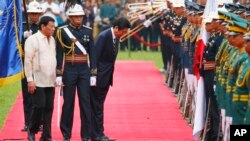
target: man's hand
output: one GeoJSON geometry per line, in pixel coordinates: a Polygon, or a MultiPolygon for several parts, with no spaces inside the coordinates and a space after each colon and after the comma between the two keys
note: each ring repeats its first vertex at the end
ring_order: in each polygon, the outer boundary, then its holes
{"type": "Polygon", "coordinates": [[[90,79],[90,86],[96,86],[96,76],[91,76],[90,79]]]}
{"type": "Polygon", "coordinates": [[[144,27],[148,28],[152,23],[152,21],[148,19],[149,20],[144,21],[144,24],[143,22],[144,27]]]}
{"type": "Polygon", "coordinates": [[[138,16],[139,20],[141,20],[142,21],[146,19],[146,16],[144,15],[140,15],[138,16]]]}
{"type": "Polygon", "coordinates": [[[62,77],[60,76],[58,77],[56,77],[56,86],[62,86],[62,77]]]}
{"type": "Polygon", "coordinates": [[[30,94],[34,94],[34,93],[36,89],[36,87],[34,81],[30,81],[29,83],[28,81],[28,91],[30,94]]]}
{"type": "Polygon", "coordinates": [[[30,30],[28,31],[24,31],[23,35],[25,39],[26,38],[27,38],[32,35],[32,31],[30,30]]]}

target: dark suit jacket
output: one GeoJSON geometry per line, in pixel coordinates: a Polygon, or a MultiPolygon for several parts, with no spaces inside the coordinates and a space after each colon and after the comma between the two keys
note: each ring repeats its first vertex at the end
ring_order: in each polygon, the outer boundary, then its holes
{"type": "Polygon", "coordinates": [[[113,84],[113,78],[114,66],[116,58],[118,51],[117,43],[116,41],[115,48],[114,47],[113,39],[111,30],[110,28],[101,32],[97,37],[94,44],[96,50],[97,62],[97,87],[108,87],[108,86],[113,84]]]}

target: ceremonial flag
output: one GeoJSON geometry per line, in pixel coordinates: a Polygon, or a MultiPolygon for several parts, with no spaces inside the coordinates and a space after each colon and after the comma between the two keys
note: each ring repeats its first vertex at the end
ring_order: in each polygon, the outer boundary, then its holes
{"type": "Polygon", "coordinates": [[[206,30],[205,28],[206,20],[209,16],[210,12],[217,12],[218,10],[218,0],[208,0],[206,4],[206,5],[203,16],[203,20],[198,41],[196,45],[196,49],[195,53],[194,64],[193,69],[194,67],[194,73],[198,82],[198,84],[196,84],[197,88],[196,103],[194,122],[193,134],[193,138],[196,140],[198,140],[200,136],[201,132],[204,128],[205,124],[206,110],[206,99],[204,85],[204,80],[202,76],[201,77],[199,71],[202,67],[203,57],[203,53],[206,46],[206,43],[209,37],[209,35],[206,30]]]}
{"type": "Polygon", "coordinates": [[[4,85],[5,84],[12,82],[22,77],[22,69],[21,54],[22,50],[20,42],[21,41],[22,33],[22,9],[21,0],[0,0],[0,87],[4,85]]]}

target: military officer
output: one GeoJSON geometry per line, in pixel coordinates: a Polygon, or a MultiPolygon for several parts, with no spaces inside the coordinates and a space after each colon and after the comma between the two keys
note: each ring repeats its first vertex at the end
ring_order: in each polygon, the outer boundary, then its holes
{"type": "Polygon", "coordinates": [[[223,40],[215,57],[216,72],[215,77],[216,85],[214,89],[215,89],[215,93],[218,105],[219,109],[220,107],[221,123],[222,135],[224,133],[225,125],[225,103],[224,101],[225,93],[220,93],[221,85],[220,80],[219,82],[220,77],[219,77],[222,70],[223,70],[221,66],[223,66],[220,61],[223,56],[222,54],[223,54],[228,45],[228,41],[225,34],[227,30],[226,26],[226,22],[224,21],[225,17],[223,13],[224,12],[219,11],[218,13],[219,15],[219,19],[220,20],[216,21],[220,23],[219,26],[218,30],[222,33],[223,39],[223,40]]]}
{"type": "MultiPolygon", "coordinates": [[[[249,99],[250,85],[249,81],[250,75],[250,59],[248,58],[241,67],[243,68],[241,73],[239,77],[237,78],[236,85],[236,89],[238,89],[238,87],[242,89],[243,91],[244,89],[247,95],[248,93],[248,102],[247,109],[244,120],[244,124],[245,124],[249,125],[250,123],[250,97],[249,99]]],[[[246,42],[245,43],[245,49],[248,54],[249,57],[250,55],[250,34],[248,33],[249,34],[245,34],[244,38],[246,42]]]]}
{"type": "Polygon", "coordinates": [[[211,35],[207,42],[206,47],[203,54],[204,58],[203,59],[203,69],[202,73],[204,77],[206,101],[207,101],[207,107],[210,106],[210,111],[206,111],[210,113],[209,114],[211,120],[210,121],[210,125],[211,127],[207,135],[207,139],[212,141],[217,139],[220,118],[216,99],[213,87],[214,83],[215,84],[214,80],[215,74],[215,56],[222,41],[223,37],[222,37],[220,32],[218,31],[217,30],[219,25],[216,21],[219,17],[217,12],[212,12],[209,14],[209,18],[211,18],[210,22],[206,22],[206,29],[210,34],[211,35]],[[210,101],[210,105],[208,105],[208,101],[210,101]]]}
{"type": "Polygon", "coordinates": [[[91,115],[90,96],[90,82],[94,82],[91,85],[95,85],[95,81],[97,72],[96,68],[94,43],[92,33],[92,29],[82,24],[84,12],[82,6],[75,4],[74,6],[70,7],[67,13],[70,22],[69,24],[58,29],[56,38],[57,42],[57,77],[56,82],[59,86],[63,84],[63,96],[64,100],[61,117],[60,128],[64,138],[64,141],[69,141],[71,137],[72,133],[73,118],[74,110],[74,105],[76,90],[77,88],[77,92],[79,101],[81,122],[81,129],[80,133],[81,135],[82,141],[86,141],[90,140],[91,132],[91,115]],[[64,69],[62,67],[64,61],[64,69]],[[90,62],[90,65],[87,63],[90,62]]]}
{"type": "MultiPolygon", "coordinates": [[[[36,33],[38,31],[39,25],[38,27],[39,17],[42,15],[43,11],[40,4],[38,2],[34,1],[33,1],[29,3],[27,13],[29,18],[29,25],[30,30],[28,32],[27,25],[28,23],[25,23],[27,24],[23,26],[24,28],[24,33],[23,35],[22,46],[24,52],[24,43],[27,38],[31,35],[36,33]]],[[[27,80],[25,76],[22,80],[22,89],[23,103],[24,113],[25,125],[22,131],[27,131],[28,127],[30,123],[31,114],[32,108],[32,101],[31,96],[28,92],[27,80]]],[[[22,56],[23,61],[24,63],[24,56],[22,56]]]]}
{"type": "Polygon", "coordinates": [[[171,33],[172,44],[173,60],[174,79],[174,93],[177,94],[179,89],[180,72],[182,64],[183,50],[181,46],[181,41],[182,39],[181,34],[183,25],[186,23],[187,19],[185,16],[185,10],[184,12],[185,6],[184,1],[176,1],[173,3],[174,11],[176,14],[176,15],[173,20],[172,35],[171,33]]]}
{"type": "Polygon", "coordinates": [[[248,59],[248,55],[245,51],[243,34],[246,32],[247,24],[242,22],[238,22],[234,21],[232,29],[232,30],[238,34],[234,36],[235,44],[235,45],[238,49],[237,55],[236,56],[233,62],[229,68],[229,72],[227,84],[227,96],[229,97],[228,106],[231,105],[228,110],[232,110],[232,120],[233,120],[232,124],[243,124],[243,120],[245,115],[247,104],[248,98],[248,94],[246,94],[246,90],[245,90],[241,88],[239,84],[237,88],[236,82],[237,78],[239,78],[240,75],[242,70],[241,65],[248,59]]]}

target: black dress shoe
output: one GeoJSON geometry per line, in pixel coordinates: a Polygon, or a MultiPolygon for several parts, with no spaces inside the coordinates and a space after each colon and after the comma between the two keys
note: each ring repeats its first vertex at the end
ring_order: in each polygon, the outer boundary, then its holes
{"type": "Polygon", "coordinates": [[[54,140],[53,140],[49,138],[50,139],[46,138],[42,138],[42,137],[38,140],[41,141],[56,141],[54,140]]]}
{"type": "Polygon", "coordinates": [[[70,139],[68,138],[64,138],[63,141],[70,141],[70,139]]]}
{"type": "Polygon", "coordinates": [[[102,136],[102,137],[93,138],[92,141],[116,141],[114,139],[110,139],[110,138],[106,136],[102,136]]]}
{"type": "Polygon", "coordinates": [[[43,126],[41,124],[38,131],[42,132],[43,130],[43,126]]]}
{"type": "Polygon", "coordinates": [[[21,130],[22,132],[26,132],[28,129],[29,128],[25,125],[21,130]]]}
{"type": "Polygon", "coordinates": [[[91,141],[91,139],[89,138],[82,138],[81,141],[91,141]]]}
{"type": "Polygon", "coordinates": [[[35,134],[31,132],[28,130],[28,141],[35,141],[35,134]]]}

